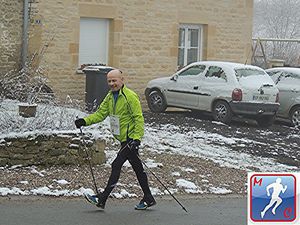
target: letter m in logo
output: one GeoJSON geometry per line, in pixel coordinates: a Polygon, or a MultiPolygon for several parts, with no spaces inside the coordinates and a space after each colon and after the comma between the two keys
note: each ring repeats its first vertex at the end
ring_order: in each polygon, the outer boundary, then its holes
{"type": "Polygon", "coordinates": [[[258,179],[256,178],[258,177],[254,177],[254,181],[253,185],[254,187],[257,183],[260,187],[262,184],[262,178],[258,179]]]}

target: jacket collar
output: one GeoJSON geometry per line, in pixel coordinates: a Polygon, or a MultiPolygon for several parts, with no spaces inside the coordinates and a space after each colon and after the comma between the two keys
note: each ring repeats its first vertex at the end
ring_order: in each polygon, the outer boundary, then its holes
{"type": "MultiPolygon", "coordinates": [[[[123,91],[127,89],[126,85],[124,84],[118,92],[119,92],[119,95],[122,95],[123,91]]],[[[113,94],[111,90],[108,92],[112,95],[113,94]]]]}

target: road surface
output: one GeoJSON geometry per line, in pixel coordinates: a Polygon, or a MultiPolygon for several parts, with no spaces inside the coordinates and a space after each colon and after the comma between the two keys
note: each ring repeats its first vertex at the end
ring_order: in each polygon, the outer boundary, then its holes
{"type": "Polygon", "coordinates": [[[105,211],[101,211],[96,207],[88,203],[82,198],[61,198],[39,197],[13,197],[9,200],[8,197],[0,197],[0,224],[3,225],[242,225],[246,224],[246,196],[224,196],[220,197],[212,196],[200,197],[196,194],[195,197],[179,197],[179,201],[187,208],[188,213],[184,212],[180,206],[171,198],[157,198],[158,204],[151,209],[144,211],[137,211],[132,208],[137,203],[137,199],[109,199],[107,203],[105,211]]]}

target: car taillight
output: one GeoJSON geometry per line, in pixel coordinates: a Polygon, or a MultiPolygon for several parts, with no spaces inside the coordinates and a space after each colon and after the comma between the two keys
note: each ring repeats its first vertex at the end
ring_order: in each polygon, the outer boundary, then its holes
{"type": "Polygon", "coordinates": [[[276,98],[276,103],[280,102],[279,101],[279,93],[277,93],[276,98]]]}
{"type": "Polygon", "coordinates": [[[237,88],[233,90],[232,93],[232,100],[235,101],[241,101],[242,99],[242,90],[241,89],[237,89],[237,88]]]}

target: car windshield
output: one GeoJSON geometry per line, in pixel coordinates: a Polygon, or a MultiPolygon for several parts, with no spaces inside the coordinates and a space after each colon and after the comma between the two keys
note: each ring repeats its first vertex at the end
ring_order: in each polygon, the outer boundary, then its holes
{"type": "Polygon", "coordinates": [[[266,73],[264,71],[256,69],[248,68],[242,68],[238,69],[235,69],[236,76],[239,78],[243,77],[247,77],[255,75],[266,75],[266,73]]]}

